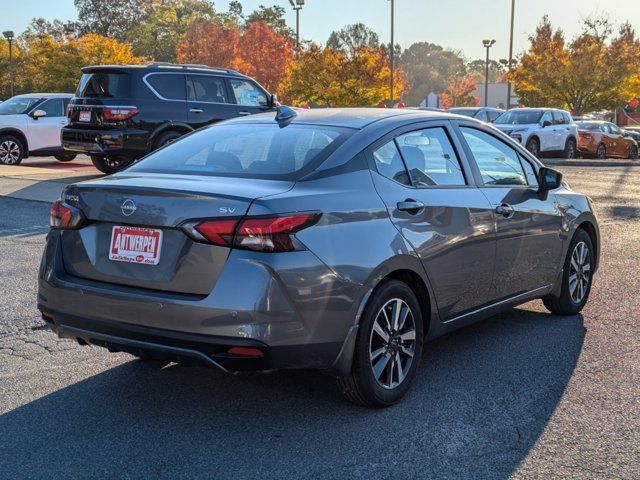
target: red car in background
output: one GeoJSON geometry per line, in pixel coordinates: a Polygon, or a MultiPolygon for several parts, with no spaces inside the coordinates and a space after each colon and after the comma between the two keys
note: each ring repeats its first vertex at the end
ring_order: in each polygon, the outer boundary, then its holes
{"type": "Polygon", "coordinates": [[[577,149],[579,153],[585,156],[591,156],[601,159],[612,157],[634,159],[638,159],[638,145],[634,139],[626,135],[624,131],[614,124],[606,121],[583,121],[576,123],[578,130],[578,144],[577,149]]]}

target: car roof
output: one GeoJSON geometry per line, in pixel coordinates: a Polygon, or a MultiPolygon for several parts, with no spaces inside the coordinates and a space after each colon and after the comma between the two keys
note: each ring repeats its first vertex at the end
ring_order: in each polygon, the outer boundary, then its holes
{"type": "MultiPolygon", "coordinates": [[[[300,124],[310,124],[361,129],[370,124],[384,119],[395,118],[402,119],[406,118],[425,119],[459,118],[460,116],[443,112],[423,110],[395,109],[389,109],[374,107],[368,108],[326,108],[310,109],[294,108],[297,114],[287,123],[300,124]]],[[[276,123],[276,112],[268,112],[244,117],[234,118],[223,123],[227,124],[234,123],[276,123]]]]}
{"type": "Polygon", "coordinates": [[[229,75],[239,77],[248,78],[246,75],[231,69],[210,66],[202,64],[177,64],[166,62],[155,62],[149,63],[122,65],[97,65],[82,67],[81,70],[84,73],[90,73],[102,70],[123,72],[129,70],[141,70],[157,72],[204,72],[229,75]]]}
{"type": "Polygon", "coordinates": [[[31,93],[27,94],[23,94],[17,95],[11,98],[68,98],[72,98],[74,95],[70,93],[31,93]]]}

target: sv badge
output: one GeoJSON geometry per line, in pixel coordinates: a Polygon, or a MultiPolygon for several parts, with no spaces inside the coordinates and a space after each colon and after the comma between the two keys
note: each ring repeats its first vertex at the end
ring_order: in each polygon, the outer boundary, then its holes
{"type": "Polygon", "coordinates": [[[219,207],[219,212],[223,214],[233,214],[237,209],[237,207],[219,207]]]}

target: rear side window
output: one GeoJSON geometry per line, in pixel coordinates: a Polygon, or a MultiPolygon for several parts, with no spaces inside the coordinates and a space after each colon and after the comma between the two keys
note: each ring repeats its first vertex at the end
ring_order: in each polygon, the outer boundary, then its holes
{"type": "Polygon", "coordinates": [[[165,99],[174,100],[186,100],[186,92],[185,75],[181,74],[150,74],[145,79],[148,84],[156,94],[165,99]]]}
{"type": "Polygon", "coordinates": [[[230,103],[226,90],[225,82],[223,78],[209,75],[189,75],[189,79],[187,87],[188,95],[188,100],[193,101],[199,101],[213,103],[230,103]]]}
{"type": "Polygon", "coordinates": [[[82,75],[80,83],[76,92],[76,96],[81,97],[108,98],[125,98],[129,96],[130,88],[130,75],[124,72],[114,73],[97,72],[93,73],[86,73],[82,75]]]}
{"type": "Polygon", "coordinates": [[[492,136],[479,130],[461,126],[461,130],[478,167],[485,185],[527,185],[527,181],[517,153],[514,149],[492,136]]]}
{"type": "Polygon", "coordinates": [[[128,169],[130,171],[225,176],[248,178],[294,179],[304,172],[311,171],[314,166],[325,158],[349,136],[351,130],[342,128],[293,125],[281,128],[276,124],[218,125],[200,130],[151,154],[128,169]]]}
{"type": "Polygon", "coordinates": [[[407,186],[411,186],[411,183],[401,156],[394,139],[374,150],[373,155],[377,171],[382,175],[399,183],[407,186]]]}
{"type": "Polygon", "coordinates": [[[435,127],[411,132],[397,137],[396,141],[408,170],[413,186],[424,187],[440,185],[453,186],[461,186],[466,184],[464,176],[456,154],[444,129],[440,127],[435,127]]]}
{"type": "Polygon", "coordinates": [[[553,113],[552,111],[553,119],[553,123],[557,125],[561,125],[567,123],[564,117],[561,112],[554,111],[553,113]]]}
{"type": "Polygon", "coordinates": [[[570,124],[572,120],[570,115],[566,112],[561,112],[563,117],[565,121],[565,124],[570,124]]]}
{"type": "Polygon", "coordinates": [[[499,111],[489,111],[488,113],[489,121],[492,122],[496,120],[501,114],[501,112],[499,111]]]}

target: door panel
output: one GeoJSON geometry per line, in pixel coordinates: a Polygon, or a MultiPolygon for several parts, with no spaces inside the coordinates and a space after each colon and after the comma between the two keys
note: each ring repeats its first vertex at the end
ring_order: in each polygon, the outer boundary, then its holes
{"type": "Polygon", "coordinates": [[[496,228],[496,255],[493,288],[495,298],[502,299],[554,283],[559,271],[562,243],[563,216],[556,203],[552,193],[538,194],[534,166],[507,144],[485,131],[461,126],[461,131],[480,170],[484,184],[481,190],[491,204],[496,228]]]}
{"type": "Polygon", "coordinates": [[[540,138],[540,147],[541,151],[552,151],[557,149],[558,142],[557,139],[557,133],[553,124],[553,117],[550,111],[546,111],[543,115],[540,120],[541,128],[537,131],[540,138]],[[552,124],[543,128],[542,125],[544,121],[548,121],[552,124]]]}
{"type": "Polygon", "coordinates": [[[492,301],[491,283],[495,253],[494,218],[489,202],[476,186],[465,186],[465,177],[444,129],[439,128],[437,132],[427,132],[431,135],[429,144],[421,144],[421,140],[412,134],[405,138],[401,135],[387,144],[375,148],[369,153],[379,173],[373,172],[374,185],[387,207],[392,221],[416,251],[429,277],[441,319],[447,320],[492,301]],[[408,167],[409,173],[404,169],[403,162],[408,167]],[[414,186],[422,183],[422,188],[414,186]]]}
{"type": "Polygon", "coordinates": [[[44,110],[47,114],[47,116],[34,119],[28,116],[29,144],[30,151],[48,148],[55,148],[61,146],[60,136],[62,127],[67,124],[63,101],[61,98],[48,99],[33,110],[44,110]]]}
{"type": "Polygon", "coordinates": [[[225,119],[233,118],[237,116],[237,106],[233,104],[226,87],[226,83],[223,77],[211,75],[191,74],[187,76],[187,99],[188,117],[190,125],[196,129],[225,119]]]}

